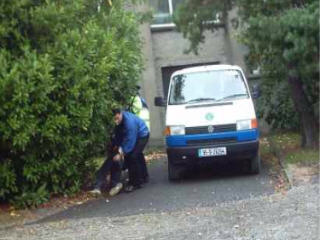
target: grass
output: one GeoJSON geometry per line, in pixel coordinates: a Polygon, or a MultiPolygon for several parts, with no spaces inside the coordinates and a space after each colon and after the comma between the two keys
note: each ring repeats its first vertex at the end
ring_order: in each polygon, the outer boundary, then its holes
{"type": "Polygon", "coordinates": [[[271,152],[270,148],[271,148],[269,140],[267,137],[261,137],[260,140],[260,144],[259,146],[260,150],[260,154],[263,155],[269,154],[271,152]]]}
{"type": "Polygon", "coordinates": [[[288,164],[297,164],[302,163],[307,164],[311,164],[319,162],[319,150],[315,149],[301,149],[298,151],[288,153],[285,157],[285,163],[288,164]]]}
{"type": "Polygon", "coordinates": [[[265,136],[260,138],[260,143],[259,147],[260,151],[260,155],[263,163],[268,166],[268,167],[270,170],[270,175],[275,177],[279,176],[280,168],[279,162],[275,155],[273,151],[271,141],[270,143],[270,138],[269,136],[265,136]]]}
{"type": "Polygon", "coordinates": [[[278,152],[283,160],[285,165],[291,164],[295,164],[306,165],[313,164],[319,162],[319,149],[305,149],[301,147],[301,137],[299,133],[295,132],[276,132],[270,135],[269,139],[272,143],[272,147],[274,151],[278,152]]]}
{"type": "Polygon", "coordinates": [[[300,134],[299,134],[295,132],[276,132],[272,134],[271,134],[269,138],[273,143],[273,147],[277,148],[278,151],[285,152],[290,151],[296,149],[300,149],[301,138],[300,134]]]}

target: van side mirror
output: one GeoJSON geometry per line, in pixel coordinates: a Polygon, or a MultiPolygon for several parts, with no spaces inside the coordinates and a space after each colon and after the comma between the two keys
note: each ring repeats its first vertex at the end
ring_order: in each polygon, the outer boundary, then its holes
{"type": "Polygon", "coordinates": [[[259,98],[261,94],[260,88],[259,84],[254,84],[252,87],[252,98],[255,99],[259,98]]]}
{"type": "Polygon", "coordinates": [[[155,97],[154,102],[155,106],[161,107],[165,107],[166,105],[166,100],[162,97],[155,97]]]}

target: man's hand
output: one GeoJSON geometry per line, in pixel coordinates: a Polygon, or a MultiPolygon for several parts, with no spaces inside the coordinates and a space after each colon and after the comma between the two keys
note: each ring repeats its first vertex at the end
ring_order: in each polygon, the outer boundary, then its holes
{"type": "Polygon", "coordinates": [[[120,154],[120,155],[124,155],[124,153],[122,147],[119,147],[118,150],[120,154]]]}
{"type": "Polygon", "coordinates": [[[113,157],[113,161],[119,162],[122,158],[121,154],[117,154],[113,157]]]}
{"type": "Polygon", "coordinates": [[[121,148],[120,146],[118,150],[122,160],[124,159],[124,153],[122,147],[121,148]]]}

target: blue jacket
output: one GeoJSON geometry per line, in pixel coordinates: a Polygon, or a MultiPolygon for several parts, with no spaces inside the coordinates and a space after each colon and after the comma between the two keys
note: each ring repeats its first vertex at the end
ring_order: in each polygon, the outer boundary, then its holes
{"type": "Polygon", "coordinates": [[[125,111],[122,112],[123,116],[122,123],[118,126],[116,127],[115,132],[115,144],[120,145],[122,148],[124,153],[126,154],[131,152],[134,148],[138,139],[141,138],[145,137],[149,135],[149,131],[144,121],[135,115],[129,112],[125,111]]]}

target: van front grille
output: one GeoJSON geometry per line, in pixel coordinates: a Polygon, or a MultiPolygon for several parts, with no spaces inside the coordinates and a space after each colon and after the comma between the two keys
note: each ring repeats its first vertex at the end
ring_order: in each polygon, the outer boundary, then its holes
{"type": "Polygon", "coordinates": [[[235,138],[225,138],[223,139],[211,139],[193,140],[187,140],[187,145],[192,146],[198,146],[215,145],[219,144],[232,143],[237,142],[237,139],[235,138]]]}
{"type": "Polygon", "coordinates": [[[186,135],[203,134],[214,133],[223,132],[236,131],[236,124],[225,124],[223,125],[214,125],[210,126],[192,127],[188,127],[185,129],[185,133],[186,135]],[[213,131],[211,132],[209,132],[210,127],[212,131],[213,128],[213,131]]]}

